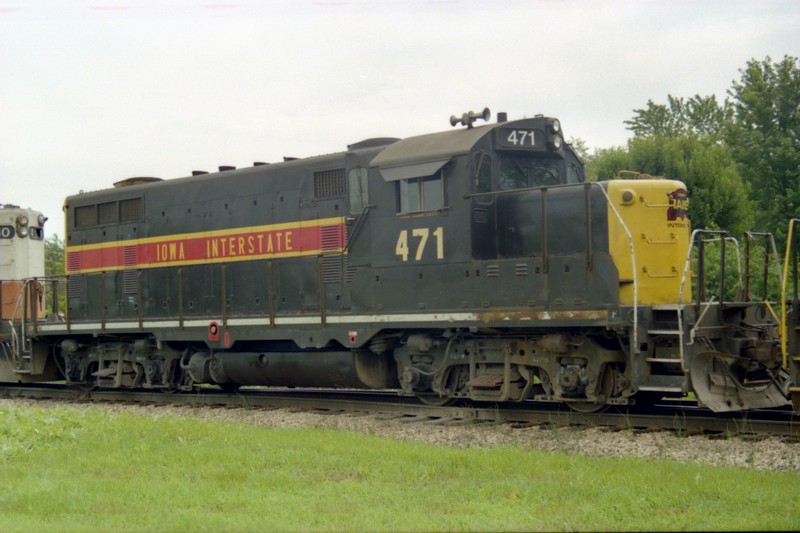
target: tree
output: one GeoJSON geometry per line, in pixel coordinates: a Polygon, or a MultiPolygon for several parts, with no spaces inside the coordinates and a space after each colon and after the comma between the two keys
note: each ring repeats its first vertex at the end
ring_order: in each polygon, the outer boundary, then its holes
{"type": "Polygon", "coordinates": [[[585,140],[581,138],[575,138],[571,137],[568,142],[568,143],[582,160],[586,161],[590,157],[589,150],[588,146],[585,140]]]}
{"type": "Polygon", "coordinates": [[[587,172],[590,177],[600,179],[612,179],[620,170],[630,170],[680,180],[686,184],[690,194],[689,215],[694,228],[717,229],[726,229],[737,235],[749,230],[753,219],[752,210],[746,187],[739,178],[735,163],[727,147],[693,135],[669,135],[636,136],[628,142],[627,148],[615,148],[597,151],[591,160],[587,172]]]}
{"type": "Polygon", "coordinates": [[[725,138],[739,167],[742,177],[750,184],[758,207],[756,221],[759,227],[767,228],[781,236],[785,236],[788,219],[800,217],[800,64],[797,58],[786,56],[776,64],[768,56],[764,61],[750,60],[744,69],[740,69],[741,79],[734,83],[728,94],[733,100],[733,120],[726,129],[725,138]]]}
{"type": "MultiPolygon", "coordinates": [[[[64,244],[57,234],[53,234],[51,237],[45,240],[45,277],[52,277],[63,276],[65,273],[65,259],[64,244]]],[[[66,293],[64,285],[59,287],[58,298],[58,308],[62,314],[66,308],[66,293]]],[[[53,309],[52,302],[52,291],[47,287],[46,294],[46,306],[48,313],[53,309]]]]}
{"type": "Polygon", "coordinates": [[[57,234],[53,234],[51,237],[45,240],[45,274],[47,277],[56,276],[61,276],[65,274],[64,244],[57,234]]]}
{"type": "Polygon", "coordinates": [[[733,112],[729,102],[718,103],[715,95],[705,97],[696,95],[686,100],[667,95],[668,105],[655,104],[652,100],[648,100],[646,108],[634,110],[635,116],[630,120],[623,121],[626,127],[638,137],[656,136],[673,137],[683,135],[693,135],[715,141],[731,119],[733,112]]]}
{"type": "Polygon", "coordinates": [[[585,173],[587,181],[597,181],[611,179],[616,176],[620,170],[629,170],[633,168],[629,152],[627,148],[623,147],[614,147],[605,149],[597,149],[593,155],[589,156],[585,159],[585,173]]]}

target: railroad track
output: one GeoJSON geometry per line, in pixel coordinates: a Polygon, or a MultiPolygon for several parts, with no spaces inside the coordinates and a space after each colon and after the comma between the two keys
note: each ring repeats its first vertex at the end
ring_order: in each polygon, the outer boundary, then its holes
{"type": "Polygon", "coordinates": [[[701,408],[692,402],[680,401],[665,401],[654,406],[616,409],[593,413],[579,413],[561,405],[529,402],[507,405],[462,403],[446,407],[424,405],[413,398],[401,397],[392,391],[371,391],[265,388],[247,388],[231,393],[211,387],[197,389],[191,392],[167,393],[158,391],[138,392],[115,390],[83,390],[64,385],[0,385],[0,398],[11,398],[87,402],[108,402],[179,405],[199,407],[284,408],[330,414],[364,413],[394,417],[405,422],[419,422],[449,424],[486,422],[511,424],[520,427],[542,425],[557,427],[570,426],[594,427],[599,426],[640,431],[668,430],[681,434],[708,434],[712,436],[774,435],[796,439],[800,438],[800,418],[788,410],[758,410],[720,415],[701,408]]]}

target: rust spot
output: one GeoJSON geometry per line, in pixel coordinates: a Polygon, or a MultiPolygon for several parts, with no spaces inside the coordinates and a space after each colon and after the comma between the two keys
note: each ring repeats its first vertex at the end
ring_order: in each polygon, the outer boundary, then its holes
{"type": "Polygon", "coordinates": [[[486,323],[528,321],[578,320],[608,320],[608,310],[577,310],[555,311],[549,311],[503,312],[499,311],[480,313],[476,314],[479,320],[486,323]]]}

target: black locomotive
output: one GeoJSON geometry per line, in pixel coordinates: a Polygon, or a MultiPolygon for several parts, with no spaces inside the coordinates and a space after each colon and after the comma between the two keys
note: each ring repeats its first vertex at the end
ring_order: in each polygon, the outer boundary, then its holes
{"type": "Polygon", "coordinates": [[[718,411],[784,405],[791,399],[789,365],[780,357],[780,321],[765,302],[693,299],[692,284],[704,288],[703,272],[692,272],[692,248],[703,236],[690,230],[687,187],[679,181],[656,178],[589,183],[584,180],[582,161],[565,141],[559,120],[542,116],[477,125],[489,119],[489,110],[450,118],[455,129],[403,139],[381,138],[354,143],[340,153],[208,173],[164,181],[151,178],[127,180],[110,189],[71,196],[66,201],[67,308],[64,321],[29,322],[23,333],[32,349],[15,371],[21,381],[60,377],[72,384],[118,388],[189,389],[195,385],[392,388],[435,404],[461,398],[495,402],[534,400],[566,402],[580,411],[631,403],[637,399],[694,393],[701,402],[718,411]]]}

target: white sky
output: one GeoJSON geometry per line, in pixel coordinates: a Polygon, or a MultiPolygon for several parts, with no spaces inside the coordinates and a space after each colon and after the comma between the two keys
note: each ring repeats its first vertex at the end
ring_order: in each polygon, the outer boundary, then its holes
{"type": "Polygon", "coordinates": [[[449,116],[489,106],[493,113],[507,111],[511,120],[541,113],[561,119],[567,137],[583,138],[591,149],[623,145],[630,135],[622,123],[650,99],[665,104],[667,96],[717,95],[721,100],[750,58],[800,56],[800,1],[794,0],[307,0],[287,1],[208,0],[148,1],[126,0],[0,0],[0,201],[41,210],[49,217],[45,235],[64,235],[62,207],[66,195],[109,187],[116,181],[135,176],[182,177],[195,169],[214,170],[220,165],[251,166],[253,161],[276,162],[284,156],[308,156],[344,150],[347,144],[378,136],[401,137],[449,129],[449,116]]]}

